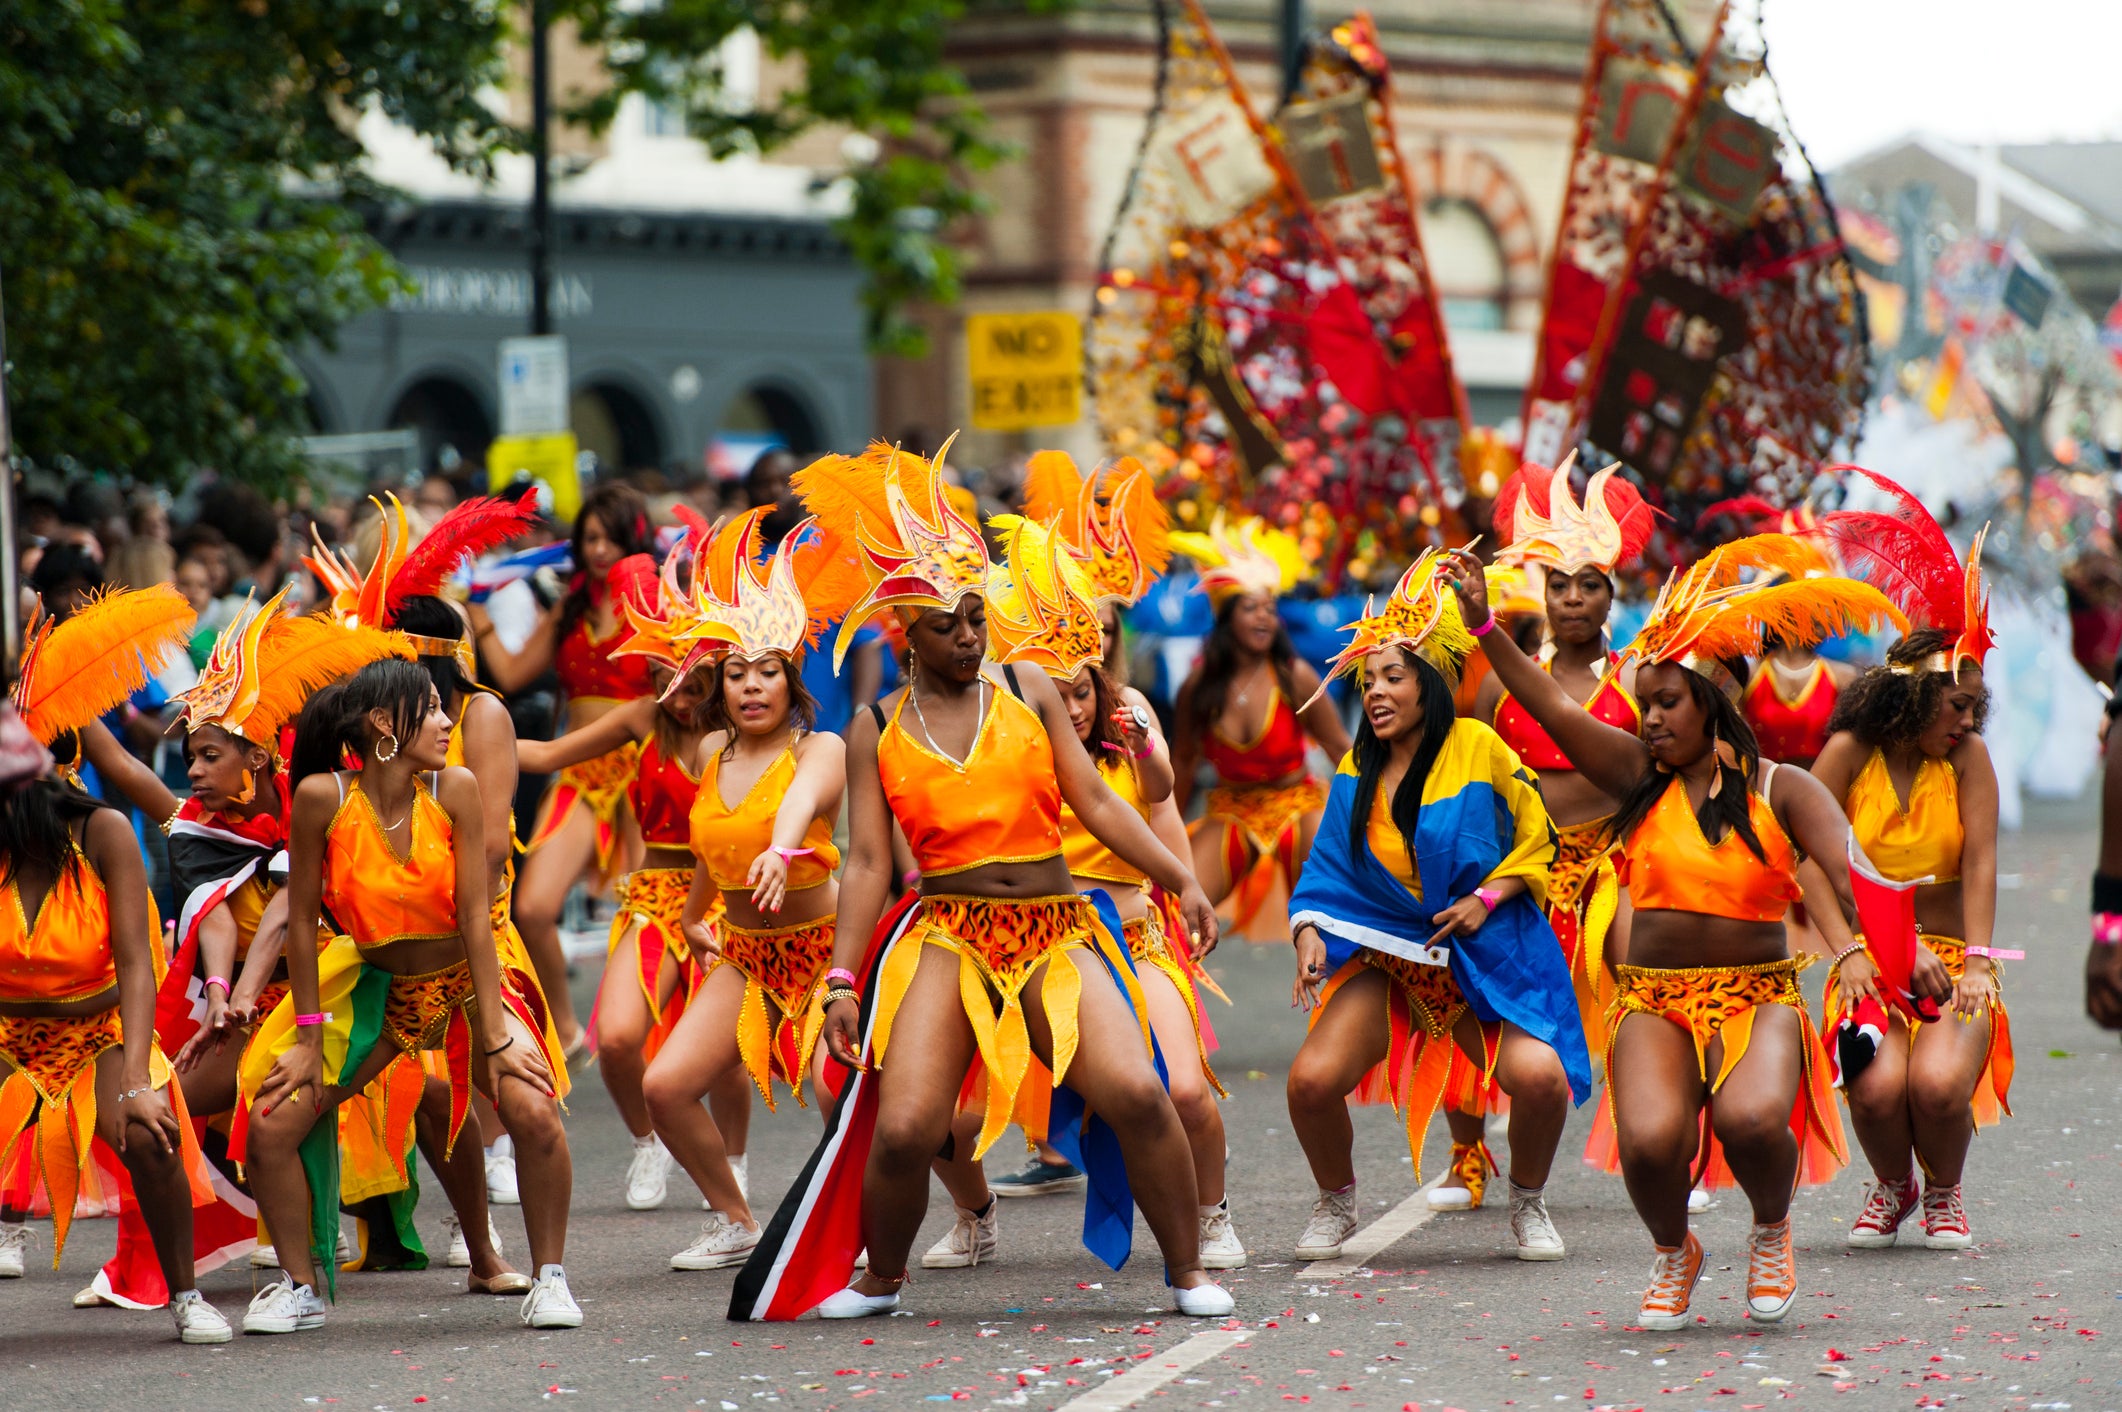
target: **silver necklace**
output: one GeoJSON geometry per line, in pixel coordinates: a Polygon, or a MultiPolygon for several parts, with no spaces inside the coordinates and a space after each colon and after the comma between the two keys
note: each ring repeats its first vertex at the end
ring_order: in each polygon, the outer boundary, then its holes
{"type": "Polygon", "coordinates": [[[982,676],[977,689],[979,705],[973,742],[964,759],[960,759],[943,750],[934,740],[922,709],[918,685],[909,687],[909,695],[914,705],[919,723],[930,750],[962,771],[970,759],[971,749],[977,745],[987,709],[988,682],[982,676]]]}
{"type": "Polygon", "coordinates": [[[1245,689],[1238,692],[1235,698],[1235,703],[1241,706],[1249,703],[1251,686],[1257,684],[1261,676],[1266,669],[1262,667],[1256,667],[1250,675],[1245,689]]]}

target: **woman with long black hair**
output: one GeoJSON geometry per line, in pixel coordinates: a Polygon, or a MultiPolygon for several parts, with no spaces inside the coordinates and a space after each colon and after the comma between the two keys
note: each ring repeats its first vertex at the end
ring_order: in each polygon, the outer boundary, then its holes
{"type": "Polygon", "coordinates": [[[1288,1111],[1320,1190],[1296,1251],[1299,1260],[1334,1259],[1356,1224],[1348,1095],[1362,1086],[1390,1097],[1402,1115],[1418,1180],[1423,1139],[1442,1098],[1454,1048],[1510,1097],[1511,1219],[1519,1259],[1556,1261],[1566,1250],[1544,1206],[1544,1188],[1570,1105],[1590,1092],[1590,1064],[1565,961],[1542,910],[1554,853],[1553,829],[1530,774],[1490,727],[1454,714],[1457,671],[1473,646],[1432,551],[1410,566],[1379,613],[1360,621],[1335,670],[1361,669],[1363,713],[1354,747],[1337,769],[1315,851],[1290,905],[1298,971],[1292,1002],[1311,1012],[1311,1026],[1288,1076],[1288,1111]]]}

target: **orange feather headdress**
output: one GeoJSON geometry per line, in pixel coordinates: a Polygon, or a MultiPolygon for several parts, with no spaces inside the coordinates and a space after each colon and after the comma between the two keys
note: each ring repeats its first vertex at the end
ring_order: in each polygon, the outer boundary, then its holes
{"type": "Polygon", "coordinates": [[[1505,543],[1495,556],[1500,563],[1525,565],[1537,564],[1567,575],[1594,566],[1609,575],[1641,554],[1655,526],[1656,513],[1631,483],[1620,477],[1618,464],[1592,474],[1581,504],[1570,487],[1573,454],[1556,470],[1526,462],[1499,491],[1493,508],[1493,526],[1505,543]]]}
{"type": "Polygon", "coordinates": [[[851,556],[864,575],[864,591],[844,617],[835,642],[834,663],[837,671],[863,622],[885,607],[952,611],[962,599],[985,591],[989,566],[987,547],[977,524],[954,507],[943,483],[942,469],[949,441],[932,461],[876,442],[861,457],[825,456],[795,474],[791,484],[812,513],[826,541],[851,556]]]}
{"type": "Polygon", "coordinates": [[[1366,616],[1344,627],[1354,633],[1350,641],[1334,658],[1312,699],[1316,701],[1334,678],[1359,668],[1369,655],[1383,648],[1399,646],[1418,653],[1456,686],[1466,658],[1477,644],[1462,620],[1455,591],[1438,576],[1450,556],[1431,547],[1409,566],[1380,608],[1374,599],[1366,601],[1366,616]]]}
{"type": "Polygon", "coordinates": [[[1003,561],[990,570],[986,599],[990,652],[998,663],[1027,662],[1063,682],[1071,679],[1086,665],[1102,658],[1104,645],[1095,586],[1068,547],[1059,527],[1014,515],[996,515],[989,523],[1005,543],[1003,561]]]}
{"type": "Polygon", "coordinates": [[[406,637],[370,627],[344,626],[326,616],[291,618],[280,612],[289,591],[286,587],[264,605],[221,629],[196,685],[174,698],[188,731],[210,724],[271,751],[276,746],[280,732],[316,691],[383,657],[412,658],[416,652],[406,637]]]}
{"type": "Polygon", "coordinates": [[[1988,530],[1986,524],[1973,540],[1964,564],[1940,527],[1921,502],[1897,483],[1860,467],[1849,465],[1827,468],[1857,474],[1887,494],[1894,503],[1891,511],[1838,511],[1820,517],[1810,534],[1838,554],[1852,575],[1874,585],[1895,602],[1913,624],[1943,631],[1954,639],[1951,646],[1918,664],[1894,668],[1907,673],[1936,672],[1957,675],[1964,662],[1980,667],[1995,641],[1988,624],[1989,604],[1981,579],[1981,554],[1988,530]]]}
{"type": "Polygon", "coordinates": [[[1052,524],[1083,563],[1098,600],[1131,608],[1165,569],[1171,557],[1171,522],[1147,468],[1134,458],[1125,458],[1087,479],[1064,451],[1039,451],[1030,458],[1025,475],[1026,517],[1042,524],[1052,524]]]}
{"type": "Polygon", "coordinates": [[[1678,663],[1711,678],[1729,692],[1737,687],[1722,661],[1761,655],[1764,632],[1792,645],[1809,646],[1841,632],[1867,629],[1887,620],[1906,630],[1906,618],[1893,602],[1872,585],[1834,575],[1830,562],[1817,546],[1794,537],[1773,532],[1726,543],[1668,578],[1637,637],[1615,659],[1615,670],[1628,663],[1678,663]]]}
{"type": "Polygon", "coordinates": [[[87,725],[140,689],[168,653],[187,639],[197,615],[172,585],[164,584],[138,590],[113,592],[94,597],[64,623],[41,617],[28,624],[27,641],[12,699],[23,720],[39,742],[48,745],[65,733],[87,725]]]}

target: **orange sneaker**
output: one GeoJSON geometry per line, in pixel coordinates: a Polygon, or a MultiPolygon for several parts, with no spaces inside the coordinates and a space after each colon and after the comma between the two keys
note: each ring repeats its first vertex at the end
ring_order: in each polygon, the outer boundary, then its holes
{"type": "Polygon", "coordinates": [[[1637,1321],[1640,1327],[1647,1330],[1677,1330],[1688,1326],[1692,1291],[1704,1268],[1706,1256],[1698,1237],[1691,1230],[1680,1247],[1655,1247],[1657,1253],[1637,1321]]]}
{"type": "Polygon", "coordinates": [[[1753,1225],[1750,1243],[1747,1297],[1747,1316],[1756,1322],[1773,1323],[1785,1318],[1795,1298],[1795,1265],[1790,1222],[1787,1215],[1780,1222],[1753,1225]]]}
{"type": "Polygon", "coordinates": [[[1428,1204],[1432,1210],[1456,1210],[1477,1209],[1482,1205],[1487,1175],[1498,1170],[1495,1160],[1484,1142],[1467,1145],[1453,1144],[1448,1178],[1428,1192],[1428,1204]]]}

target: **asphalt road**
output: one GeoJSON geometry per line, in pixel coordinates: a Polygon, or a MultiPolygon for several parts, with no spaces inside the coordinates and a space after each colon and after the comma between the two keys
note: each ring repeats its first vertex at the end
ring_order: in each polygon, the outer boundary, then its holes
{"type": "MultiPolygon", "coordinates": [[[[588,1320],[582,1331],[540,1334],[519,1327],[514,1302],[465,1297],[453,1272],[347,1276],[323,1332],[202,1349],[177,1346],[163,1314],[71,1309],[67,1300],[112,1248],[110,1222],[77,1224],[63,1269],[0,1285],[0,1408],[66,1408],[516,1408],[544,1401],[593,1407],[840,1408],[943,1402],[1045,1408],[1318,1406],[1445,1410],[1543,1406],[1756,1409],[1792,1401],[1808,1406],[2104,1409],[2122,1405],[2122,1064],[2115,1041],[2081,1019],[2079,986],[2093,830],[2091,803],[2033,807],[2026,832],[2006,839],[1999,944],[2028,950],[2007,981],[2019,1056],[2013,1120],[1977,1138],[1967,1181],[1976,1250],[1845,1252],[1840,1235],[1862,1201],[1857,1171],[1796,1202],[1802,1300],[1787,1325],[1757,1332],[1740,1319],[1746,1213],[1732,1198],[1698,1219],[1713,1271],[1694,1307],[1706,1320],[1680,1335],[1628,1331],[1651,1251],[1618,1181],[1565,1160],[1549,1195],[1570,1255],[1558,1264],[1513,1261],[1500,1189],[1481,1212],[1442,1215],[1408,1231],[1413,1178],[1390,1110],[1358,1110],[1359,1189],[1376,1254],[1329,1271],[1288,1260],[1314,1192],[1288,1127],[1281,1082],[1302,1025],[1287,1005],[1287,949],[1232,945],[1211,963],[1238,1007],[1213,1006],[1228,1083],[1233,1211],[1256,1260],[1228,1277],[1239,1315],[1226,1326],[1170,1314],[1146,1230],[1126,1272],[1104,1270],[1074,1242],[1080,1206],[1066,1197],[1004,1204],[1002,1258],[991,1267],[918,1276],[902,1316],[850,1324],[732,1325],[723,1320],[730,1275],[671,1273],[665,1259],[693,1236],[700,1213],[677,1189],[663,1211],[633,1214],[622,1205],[625,1137],[592,1070],[580,1078],[570,1121],[577,1175],[568,1270],[588,1320]]],[[[752,1183],[762,1194],[789,1181],[816,1134],[814,1115],[789,1108],[753,1121],[752,1183]]],[[[223,1269],[203,1285],[233,1319],[249,1294],[248,1270],[223,1269]]],[[[938,1189],[920,1244],[946,1228],[949,1207],[938,1189]]],[[[1573,1117],[1565,1151],[1581,1151],[1589,1112],[1573,1117]]],[[[502,1214],[504,1240],[522,1252],[520,1219],[502,1214]]],[[[989,1158],[996,1173],[1016,1162],[1008,1139],[989,1158]]],[[[439,1200],[422,1209],[423,1230],[440,1233],[439,1200]]],[[[1437,1171],[1446,1141],[1438,1123],[1427,1161],[1437,1171]]]]}

